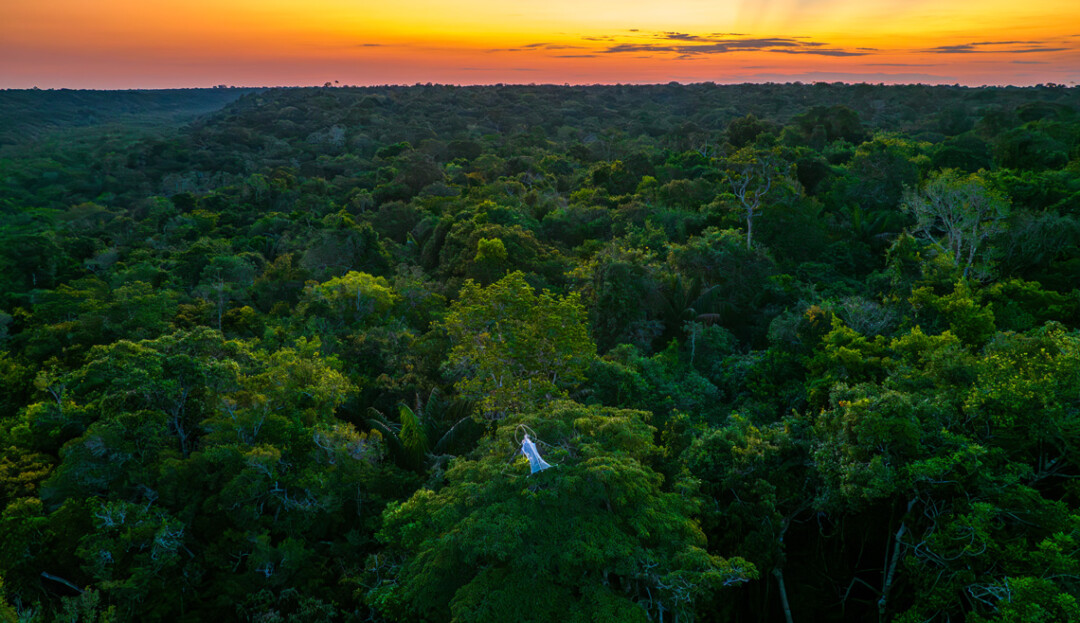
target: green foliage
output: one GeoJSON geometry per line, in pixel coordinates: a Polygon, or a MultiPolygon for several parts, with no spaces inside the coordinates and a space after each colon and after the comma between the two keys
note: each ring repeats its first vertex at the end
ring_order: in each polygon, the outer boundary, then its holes
{"type": "Polygon", "coordinates": [[[631,344],[646,352],[663,329],[659,320],[650,317],[648,307],[645,303],[654,298],[659,287],[655,274],[657,270],[651,265],[652,255],[641,251],[621,248],[609,248],[598,253],[588,267],[590,271],[587,291],[591,300],[590,313],[592,331],[600,351],[606,351],[618,344],[631,344]]]}
{"type": "Polygon", "coordinates": [[[653,412],[657,425],[663,425],[667,417],[678,411],[692,412],[701,417],[715,415],[720,405],[716,402],[719,397],[718,389],[706,378],[684,359],[678,343],[673,341],[665,350],[650,357],[641,356],[633,347],[625,345],[615,348],[595,363],[589,372],[590,380],[589,389],[602,404],[617,404],[653,412]]]}
{"type": "Polygon", "coordinates": [[[772,279],[778,272],[775,261],[766,250],[742,245],[737,231],[708,229],[682,245],[673,245],[668,257],[671,273],[659,305],[668,328],[667,338],[675,334],[685,321],[694,320],[720,324],[747,342],[761,343],[773,316],[769,312],[770,304],[787,298],[779,282],[772,279]],[[766,313],[754,313],[762,309],[766,313]]]}
{"type": "Polygon", "coordinates": [[[952,292],[943,296],[935,295],[931,287],[923,287],[912,290],[912,295],[909,300],[916,313],[916,320],[921,323],[925,321],[928,326],[935,328],[940,324],[947,323],[950,331],[968,345],[981,346],[994,335],[996,329],[993,308],[989,305],[982,305],[980,292],[973,290],[967,281],[962,280],[957,282],[952,292]]]}
{"type": "Polygon", "coordinates": [[[808,388],[812,405],[822,405],[829,390],[838,383],[855,384],[862,382],[882,380],[885,370],[883,366],[887,352],[882,338],[870,339],[845,326],[837,316],[831,320],[832,330],[823,337],[813,356],[808,362],[808,369],[811,380],[808,384],[808,388]]]}
{"type": "Polygon", "coordinates": [[[977,383],[965,401],[965,409],[997,432],[999,444],[1012,448],[1018,446],[1034,452],[1057,454],[1071,461],[1076,451],[1072,441],[1078,433],[1073,393],[1080,384],[1080,368],[1076,337],[1067,335],[1060,326],[1051,323],[1029,336],[1002,334],[988,345],[986,357],[979,362],[977,383]]]}
{"type": "Polygon", "coordinates": [[[426,453],[429,447],[429,441],[417,417],[407,405],[401,405],[399,410],[401,425],[400,437],[407,463],[413,469],[419,469],[423,466],[426,453]]]}
{"type": "Polygon", "coordinates": [[[889,134],[878,134],[873,139],[858,146],[848,168],[848,174],[835,180],[830,190],[833,200],[841,204],[857,203],[868,211],[894,210],[900,202],[905,188],[913,186],[918,182],[920,169],[926,164],[925,152],[930,145],[889,134]]]}
{"type": "Polygon", "coordinates": [[[737,584],[755,576],[755,569],[742,559],[723,559],[704,552],[705,538],[690,517],[694,505],[685,496],[661,488],[661,477],[649,467],[659,456],[641,412],[583,407],[571,402],[554,402],[543,413],[510,417],[501,422],[494,436],[483,442],[476,459],[455,461],[447,473],[447,485],[437,491],[421,490],[403,504],[389,508],[381,536],[403,560],[399,568],[363,596],[391,620],[495,621],[510,617],[537,622],[557,618],[585,621],[648,620],[649,615],[686,616],[696,602],[725,585],[737,584]],[[555,467],[531,476],[523,458],[508,463],[506,456],[515,451],[522,425],[530,428],[555,467]]]}
{"type": "Polygon", "coordinates": [[[17,623],[19,619],[18,613],[14,607],[9,604],[4,593],[3,580],[2,576],[0,576],[0,622],[5,623],[17,623]]]}
{"type": "Polygon", "coordinates": [[[585,311],[577,294],[558,297],[545,290],[538,295],[520,272],[514,272],[484,289],[473,281],[467,281],[441,324],[452,342],[447,364],[456,379],[455,386],[462,396],[479,401],[486,417],[499,418],[514,410],[531,407],[543,401],[566,395],[566,391],[584,380],[590,361],[595,355],[595,346],[588,335],[585,323],[585,311]]]}
{"type": "Polygon", "coordinates": [[[720,162],[722,177],[730,188],[730,193],[737,202],[737,209],[746,221],[746,248],[752,247],[754,221],[756,217],[760,216],[768,200],[790,186],[790,166],[775,153],[745,148],[720,162]]]}
{"type": "Polygon", "coordinates": [[[477,241],[477,251],[474,260],[474,271],[480,274],[481,281],[492,282],[505,271],[506,263],[508,256],[506,248],[501,239],[497,238],[489,239],[480,237],[477,241]]]}
{"type": "Polygon", "coordinates": [[[1079,618],[1077,408],[1080,247],[1079,90],[1052,85],[1023,89],[822,83],[780,85],[444,86],[130,92],[0,91],[0,373],[0,620],[43,621],[677,620],[970,621],[1066,621],[1079,618]],[[554,468],[532,475],[517,449],[527,430],[554,468]]]}
{"type": "Polygon", "coordinates": [[[726,422],[696,439],[682,457],[691,474],[705,483],[705,494],[716,503],[705,514],[705,526],[711,541],[715,539],[714,549],[727,549],[750,560],[760,569],[782,566],[784,557],[784,534],[793,519],[810,508],[814,495],[813,471],[808,470],[810,459],[797,431],[798,422],[788,421],[760,428],[734,413],[726,422]]]}
{"type": "Polygon", "coordinates": [[[990,145],[973,134],[967,133],[947,140],[939,144],[931,157],[931,165],[937,169],[955,169],[972,173],[982,170],[988,170],[993,166],[990,145]]]}
{"type": "Polygon", "coordinates": [[[816,106],[797,116],[792,120],[806,139],[811,140],[814,134],[820,128],[823,133],[823,141],[828,142],[843,140],[855,144],[861,143],[866,137],[866,132],[861,123],[856,111],[841,105],[835,105],[830,107],[816,106]]]}
{"type": "Polygon", "coordinates": [[[962,177],[952,170],[944,170],[930,178],[919,192],[905,193],[903,208],[915,217],[915,232],[929,240],[934,246],[950,256],[954,264],[963,269],[964,276],[987,274],[989,267],[986,248],[988,240],[1004,231],[1004,223],[1010,208],[1007,198],[989,188],[984,180],[976,174],[962,177]]]}
{"type": "MultiPolygon", "coordinates": [[[[557,254],[552,249],[536,238],[533,232],[519,224],[492,223],[487,221],[494,216],[516,219],[516,213],[481,203],[480,208],[488,207],[470,220],[460,220],[448,229],[445,239],[437,246],[439,272],[444,276],[464,277],[477,280],[486,285],[496,281],[507,273],[516,270],[538,273],[552,280],[561,276],[561,263],[557,254]],[[497,251],[496,240],[502,245],[505,255],[497,251]],[[486,250],[481,249],[481,240],[486,250]]],[[[434,245],[437,239],[428,243],[434,245]]]]}
{"type": "Polygon", "coordinates": [[[1031,170],[1059,169],[1064,167],[1069,160],[1068,146],[1050,136],[1039,127],[1028,125],[1022,128],[1016,128],[1004,133],[996,138],[994,151],[997,162],[1004,168],[1031,170]]]}
{"type": "Polygon", "coordinates": [[[377,277],[361,272],[351,271],[340,277],[336,277],[308,288],[299,306],[299,312],[308,314],[325,316],[328,321],[335,323],[370,323],[369,317],[378,319],[392,308],[399,298],[383,277],[377,277]]]}
{"type": "Polygon", "coordinates": [[[769,121],[759,119],[752,113],[748,113],[745,117],[732,120],[728,125],[726,131],[728,143],[737,148],[741,148],[756,140],[762,135],[768,133],[776,133],[777,126],[769,121]]]}

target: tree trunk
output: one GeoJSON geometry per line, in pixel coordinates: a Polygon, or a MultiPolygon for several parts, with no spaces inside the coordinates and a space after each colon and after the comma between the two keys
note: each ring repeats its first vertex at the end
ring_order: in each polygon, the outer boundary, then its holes
{"type": "MultiPolygon", "coordinates": [[[[906,524],[902,521],[900,526],[894,537],[895,540],[891,560],[888,560],[888,566],[882,587],[881,596],[878,603],[879,618],[879,622],[884,623],[886,619],[888,595],[894,580],[897,564],[902,551],[902,538],[907,530],[906,524]]],[[[910,513],[916,502],[916,499],[911,499],[907,506],[907,513],[910,513]]]]}
{"type": "Polygon", "coordinates": [[[786,623],[793,623],[793,620],[786,590],[786,587],[782,571],[782,570],[779,566],[773,568],[772,573],[777,582],[779,590],[781,603],[785,618],[786,623]]]}

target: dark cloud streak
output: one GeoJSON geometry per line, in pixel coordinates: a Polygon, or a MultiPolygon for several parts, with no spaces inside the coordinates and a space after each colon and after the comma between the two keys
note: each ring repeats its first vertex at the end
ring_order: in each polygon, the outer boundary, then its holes
{"type": "Polygon", "coordinates": [[[864,56],[868,54],[867,52],[856,52],[832,49],[804,49],[800,50],[782,49],[768,50],[776,53],[817,55],[839,57],[853,57],[864,56]]]}
{"type": "Polygon", "coordinates": [[[801,41],[791,38],[778,37],[739,39],[710,37],[674,32],[666,32],[655,35],[657,39],[674,43],[619,43],[601,51],[606,54],[647,53],[674,53],[681,59],[692,58],[696,56],[722,54],[734,52],[759,51],[789,54],[804,54],[839,57],[860,56],[868,55],[871,51],[865,50],[850,51],[826,47],[827,43],[814,41],[801,41]]]}
{"type": "Polygon", "coordinates": [[[1006,53],[1019,54],[1062,51],[1071,49],[1066,47],[1049,47],[1048,42],[1032,41],[984,41],[963,44],[939,46],[925,50],[926,52],[938,54],[973,54],[1006,53]],[[1011,47],[1013,46],[1028,46],[1026,47],[1011,47]]]}

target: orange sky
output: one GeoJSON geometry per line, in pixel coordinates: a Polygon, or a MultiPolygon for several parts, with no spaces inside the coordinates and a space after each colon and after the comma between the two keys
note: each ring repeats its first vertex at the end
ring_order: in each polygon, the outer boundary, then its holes
{"type": "Polygon", "coordinates": [[[1,0],[0,5],[0,88],[148,88],[235,85],[387,84],[438,83],[592,83],[854,81],[1025,85],[1049,82],[1076,85],[1080,80],[1080,3],[1075,0],[709,0],[551,0],[516,2],[509,0],[260,0],[1,0]]]}

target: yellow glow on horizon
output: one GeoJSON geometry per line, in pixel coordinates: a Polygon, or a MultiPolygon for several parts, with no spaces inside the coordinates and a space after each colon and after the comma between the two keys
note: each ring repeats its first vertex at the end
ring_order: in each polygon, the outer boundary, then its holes
{"type": "Polygon", "coordinates": [[[0,87],[48,73],[77,75],[79,65],[102,76],[154,75],[154,65],[165,79],[172,70],[188,79],[204,71],[207,80],[230,82],[274,77],[275,66],[292,79],[307,65],[314,84],[321,63],[351,82],[391,81],[395,71],[405,84],[418,77],[437,82],[497,81],[530,83],[530,77],[554,82],[699,81],[725,76],[754,78],[756,71],[882,75],[884,68],[912,67],[908,74],[976,82],[1005,73],[1020,81],[1080,81],[1080,4],[1072,0],[954,0],[946,4],[936,0],[784,0],[549,0],[533,3],[509,3],[504,0],[401,0],[394,2],[366,0],[157,0],[152,2],[129,0],[17,0],[0,4],[0,87]],[[733,45],[731,41],[799,41],[772,46],[733,45]],[[224,69],[243,65],[245,72],[228,74],[224,69]],[[999,62],[996,72],[986,65],[999,62]],[[915,69],[948,68],[929,72],[915,69]]]}

